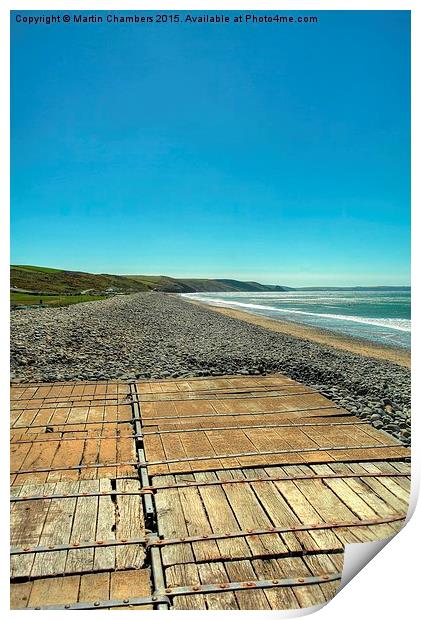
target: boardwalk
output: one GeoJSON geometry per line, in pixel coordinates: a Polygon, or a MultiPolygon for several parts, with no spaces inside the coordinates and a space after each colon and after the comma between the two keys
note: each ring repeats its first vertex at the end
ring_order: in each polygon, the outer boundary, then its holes
{"type": "Polygon", "coordinates": [[[11,608],[118,609],[287,609],[321,604],[332,597],[340,585],[344,544],[388,537],[400,529],[406,516],[409,493],[409,451],[395,439],[355,417],[311,389],[284,376],[232,377],[129,383],[20,384],[12,388],[11,423],[11,608]]]}

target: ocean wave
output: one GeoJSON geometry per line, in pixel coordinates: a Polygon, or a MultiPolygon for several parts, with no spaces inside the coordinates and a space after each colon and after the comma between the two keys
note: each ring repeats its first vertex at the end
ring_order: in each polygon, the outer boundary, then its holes
{"type": "Polygon", "coordinates": [[[330,313],[318,313],[298,310],[278,308],[274,306],[269,306],[258,304],[250,304],[234,301],[226,301],[222,299],[213,299],[195,294],[184,294],[181,296],[190,297],[213,305],[231,308],[239,307],[250,310],[257,310],[275,312],[291,315],[303,315],[311,317],[316,317],[341,321],[347,321],[406,332],[411,332],[411,320],[399,318],[380,318],[362,317],[351,315],[342,315],[330,313]]]}

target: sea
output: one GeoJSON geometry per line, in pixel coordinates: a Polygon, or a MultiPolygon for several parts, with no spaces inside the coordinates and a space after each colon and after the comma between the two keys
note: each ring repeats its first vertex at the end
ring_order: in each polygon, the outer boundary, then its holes
{"type": "Polygon", "coordinates": [[[402,290],[393,289],[387,290],[342,290],[270,292],[216,293],[201,293],[183,294],[182,296],[215,306],[236,309],[265,317],[302,324],[332,331],[344,335],[372,341],[386,345],[409,349],[411,340],[411,292],[409,288],[402,290]]]}

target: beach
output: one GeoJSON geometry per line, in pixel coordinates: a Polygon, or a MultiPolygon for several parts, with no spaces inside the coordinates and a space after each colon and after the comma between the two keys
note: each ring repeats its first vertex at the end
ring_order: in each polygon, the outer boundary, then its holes
{"type": "Polygon", "coordinates": [[[296,325],[281,323],[230,310],[213,308],[186,300],[176,295],[152,292],[116,297],[104,301],[83,303],[68,307],[14,311],[11,317],[11,340],[12,380],[44,382],[79,380],[126,380],[204,376],[284,374],[318,390],[348,410],[399,438],[405,443],[410,442],[410,373],[405,351],[392,351],[327,334],[318,333],[296,325]]]}
{"type": "MultiPolygon", "coordinates": [[[[289,321],[267,318],[248,312],[234,309],[210,306],[206,303],[206,307],[210,308],[214,311],[229,317],[263,327],[272,331],[315,342],[333,347],[337,349],[351,352],[363,356],[392,362],[409,369],[411,365],[411,355],[409,350],[398,347],[390,347],[365,340],[338,334],[332,331],[324,329],[320,329],[289,321]]],[[[205,305],[197,301],[190,300],[190,303],[196,303],[201,305],[205,305]]]]}

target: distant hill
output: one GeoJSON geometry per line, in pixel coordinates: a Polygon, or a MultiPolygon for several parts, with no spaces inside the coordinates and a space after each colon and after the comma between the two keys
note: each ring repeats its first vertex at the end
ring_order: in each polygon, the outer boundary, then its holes
{"type": "Polygon", "coordinates": [[[300,291],[408,291],[412,290],[410,286],[355,286],[353,287],[302,287],[294,289],[300,291]]]}
{"type": "Polygon", "coordinates": [[[21,265],[12,265],[10,273],[11,287],[17,289],[25,291],[33,291],[43,293],[53,293],[72,294],[84,292],[97,293],[102,293],[109,289],[114,289],[109,292],[123,292],[127,293],[148,290],[148,287],[142,283],[125,277],[107,274],[94,274],[81,272],[62,270],[56,270],[40,267],[21,265]]]}
{"type": "Polygon", "coordinates": [[[152,290],[173,293],[215,292],[242,292],[279,291],[294,290],[287,287],[272,285],[265,285],[255,282],[245,282],[228,279],[182,279],[165,276],[94,274],[86,272],[63,270],[27,265],[11,265],[10,273],[11,285],[12,290],[26,292],[68,294],[76,294],[131,293],[152,290]]]}

